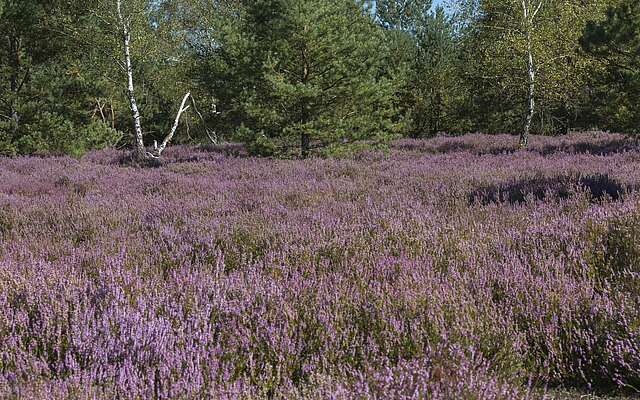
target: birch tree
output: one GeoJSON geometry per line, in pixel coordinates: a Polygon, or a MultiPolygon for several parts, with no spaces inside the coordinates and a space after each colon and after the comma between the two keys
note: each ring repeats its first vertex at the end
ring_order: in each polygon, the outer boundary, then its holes
{"type": "Polygon", "coordinates": [[[529,135],[536,128],[540,133],[548,129],[545,125],[551,123],[568,128],[568,121],[564,120],[587,77],[589,61],[579,50],[578,40],[587,21],[599,17],[603,10],[603,0],[469,0],[472,5],[465,10],[473,10],[468,23],[462,24],[468,31],[466,48],[469,79],[478,88],[476,97],[483,106],[478,110],[486,115],[479,129],[491,131],[509,129],[519,130],[519,142],[522,147],[527,146],[529,135]]]}
{"type": "Polygon", "coordinates": [[[528,80],[527,103],[527,111],[524,128],[520,136],[520,146],[525,147],[528,143],[532,120],[535,110],[535,100],[536,66],[534,62],[533,47],[532,37],[534,33],[536,19],[542,8],[550,0],[521,0],[522,9],[523,31],[526,41],[527,71],[528,80]]]}
{"type": "Polygon", "coordinates": [[[125,91],[130,111],[130,117],[133,134],[133,141],[134,157],[139,160],[150,158],[159,158],[175,134],[183,113],[191,106],[187,104],[192,94],[188,91],[184,94],[173,123],[159,145],[154,141],[153,148],[148,151],[148,146],[145,142],[141,113],[137,97],[136,70],[136,61],[152,59],[156,62],[171,62],[171,54],[162,54],[166,47],[159,45],[160,39],[156,34],[159,22],[152,19],[152,13],[160,2],[145,0],[94,0],[90,17],[95,24],[92,32],[83,32],[78,35],[79,39],[89,46],[97,57],[98,63],[109,63],[116,67],[109,70],[121,81],[125,91]]]}

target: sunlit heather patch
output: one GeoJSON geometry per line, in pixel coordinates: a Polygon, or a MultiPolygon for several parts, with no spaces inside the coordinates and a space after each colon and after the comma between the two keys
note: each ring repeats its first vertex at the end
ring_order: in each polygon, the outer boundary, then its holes
{"type": "Polygon", "coordinates": [[[0,398],[373,398],[496,399],[527,398],[549,384],[601,390],[640,388],[640,195],[632,190],[640,183],[640,154],[615,135],[531,138],[531,151],[504,150],[516,141],[511,136],[473,136],[397,142],[388,153],[367,152],[350,159],[273,160],[244,158],[241,147],[172,147],[158,168],[139,168],[122,163],[122,153],[107,151],[91,154],[80,161],[64,158],[0,159],[0,398]],[[487,194],[487,187],[502,190],[494,201],[470,200],[470,193],[487,194]],[[509,201],[514,186],[524,200],[509,201]],[[557,195],[566,186],[571,195],[557,195]]]}

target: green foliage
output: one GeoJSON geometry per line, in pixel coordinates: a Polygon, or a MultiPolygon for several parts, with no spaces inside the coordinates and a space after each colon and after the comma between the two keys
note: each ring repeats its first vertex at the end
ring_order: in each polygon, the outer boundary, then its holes
{"type": "Polygon", "coordinates": [[[72,123],[63,116],[55,113],[47,112],[38,115],[31,121],[25,124],[21,130],[24,131],[17,139],[17,147],[20,153],[32,154],[33,153],[39,153],[64,152],[65,149],[71,149],[75,147],[73,141],[74,137],[74,127],[72,123]]]}
{"type": "Polygon", "coordinates": [[[637,55],[640,48],[640,4],[630,0],[624,0],[615,5],[608,8],[605,19],[598,22],[589,22],[585,28],[581,43],[585,51],[600,59],[610,67],[623,70],[620,73],[636,73],[640,68],[640,60],[637,55]]]}
{"type": "MultiPolygon", "coordinates": [[[[184,116],[174,139],[179,142],[204,142],[212,129],[222,138],[243,141],[252,154],[279,157],[317,155],[350,156],[367,147],[380,147],[397,135],[416,137],[472,131],[497,132],[521,131],[527,106],[527,32],[532,33],[532,54],[536,71],[534,133],[559,134],[570,128],[598,128],[637,133],[640,116],[638,109],[640,86],[640,5],[634,0],[578,0],[546,1],[531,24],[524,19],[521,0],[463,0],[453,3],[453,12],[433,8],[432,0],[254,0],[123,0],[123,16],[129,24],[136,96],[143,119],[145,141],[161,140],[170,128],[180,96],[190,90],[197,102],[184,116]]],[[[49,153],[81,154],[86,151],[128,141],[120,132],[130,132],[131,125],[122,60],[122,34],[114,0],[0,0],[0,154],[49,153]]]]}
{"type": "Polygon", "coordinates": [[[12,140],[10,133],[11,129],[11,122],[5,121],[0,120],[0,155],[15,155],[17,151],[15,145],[12,140]]]}
{"type": "Polygon", "coordinates": [[[122,137],[122,133],[113,128],[103,121],[97,119],[92,121],[87,125],[80,129],[81,141],[84,145],[84,150],[85,152],[91,149],[102,149],[112,147],[118,143],[122,137]]]}
{"type": "Polygon", "coordinates": [[[277,147],[273,140],[265,135],[263,131],[256,132],[249,128],[242,123],[235,133],[235,137],[242,142],[246,143],[249,153],[253,154],[257,154],[265,156],[274,156],[278,151],[277,147]]]}
{"type": "Polygon", "coordinates": [[[69,37],[62,34],[71,20],[83,11],[79,4],[77,8],[64,2],[18,1],[5,2],[0,25],[0,79],[4,84],[0,85],[0,96],[4,101],[0,101],[0,153],[5,154],[70,154],[78,157],[89,149],[113,146],[120,136],[115,130],[96,120],[96,112],[92,118],[90,110],[95,97],[100,97],[100,82],[96,79],[88,79],[87,69],[69,37]]]}
{"type": "Polygon", "coordinates": [[[226,82],[217,81],[215,89],[226,108],[223,115],[231,125],[240,118],[245,126],[236,131],[236,137],[248,143],[250,148],[259,153],[264,149],[269,154],[276,149],[278,155],[306,155],[315,148],[364,140],[384,141],[394,129],[390,119],[393,112],[394,81],[384,74],[379,55],[384,49],[381,32],[357,4],[349,0],[335,1],[260,0],[243,3],[241,15],[223,38],[217,61],[209,64],[218,68],[226,82]]]}
{"type": "MultiPolygon", "coordinates": [[[[5,1],[0,20],[0,110],[0,153],[9,154],[61,152],[78,155],[90,149],[114,145],[121,136],[116,130],[127,132],[130,128],[130,112],[123,89],[126,85],[126,78],[122,72],[121,32],[118,28],[115,2],[106,0],[68,1],[58,0],[47,2],[33,0],[23,1],[5,1]]],[[[132,31],[131,47],[134,59],[134,73],[141,84],[137,86],[139,106],[145,118],[145,130],[150,140],[163,137],[170,127],[175,111],[177,98],[185,92],[190,83],[185,71],[187,50],[176,45],[184,40],[177,13],[178,0],[149,1],[145,0],[123,1],[123,13],[132,31]]],[[[175,138],[183,139],[179,132],[175,138]]]]}
{"type": "Polygon", "coordinates": [[[402,122],[403,134],[415,137],[434,134],[443,131],[466,130],[465,121],[457,113],[466,94],[466,88],[461,84],[458,43],[453,19],[448,16],[441,7],[429,12],[431,1],[411,1],[390,0],[378,3],[376,18],[386,30],[387,41],[391,43],[389,55],[386,61],[387,67],[398,83],[399,87],[398,106],[398,118],[402,122]]]}
{"type": "MultiPolygon", "coordinates": [[[[144,121],[145,141],[162,140],[169,130],[176,112],[177,103],[190,88],[192,83],[186,72],[190,66],[189,53],[183,45],[188,32],[183,25],[184,20],[181,13],[182,1],[174,0],[128,0],[122,2],[121,14],[130,34],[130,46],[135,94],[140,113],[144,121]]],[[[105,97],[114,98],[126,104],[127,77],[124,65],[124,46],[122,38],[122,22],[118,14],[115,1],[107,0],[89,0],[86,6],[87,12],[76,21],[77,28],[69,35],[77,45],[87,52],[87,57],[84,61],[85,66],[93,68],[86,74],[105,78],[110,84],[104,85],[102,93],[105,97]]],[[[128,132],[131,128],[131,116],[127,105],[121,110],[123,124],[118,128],[128,132]]],[[[180,139],[183,135],[177,134],[175,139],[180,139]]],[[[189,118],[189,114],[185,114],[185,118],[189,118]]]]}
{"type": "Polygon", "coordinates": [[[376,0],[376,15],[378,19],[384,27],[404,32],[416,32],[422,28],[424,19],[428,14],[432,4],[432,0],[376,0]]]}
{"type": "Polygon", "coordinates": [[[414,106],[409,115],[412,125],[411,135],[418,135],[428,133],[433,134],[443,131],[448,131],[465,128],[461,119],[456,113],[461,101],[466,95],[466,88],[460,84],[460,77],[458,45],[451,19],[447,17],[443,9],[438,8],[435,12],[427,16],[422,28],[418,30],[418,56],[416,61],[414,81],[414,90],[410,91],[414,98],[414,106]]]}
{"type": "Polygon", "coordinates": [[[113,146],[122,136],[98,117],[97,112],[92,116],[88,110],[93,102],[92,96],[97,90],[95,83],[85,81],[79,72],[76,65],[70,63],[63,54],[59,54],[49,62],[30,62],[28,66],[28,81],[23,84],[19,92],[11,94],[14,100],[8,112],[18,116],[17,121],[13,119],[0,120],[0,154],[68,154],[79,157],[88,150],[113,146]]]}
{"type": "Polygon", "coordinates": [[[21,128],[21,135],[14,141],[16,151],[21,154],[66,154],[78,157],[91,149],[98,149],[112,146],[120,139],[121,134],[103,122],[98,120],[92,121],[83,127],[76,127],[65,117],[55,113],[45,112],[40,114],[21,128]]]}
{"type": "MultiPolygon", "coordinates": [[[[527,31],[531,34],[531,51],[536,74],[535,93],[537,108],[533,123],[533,131],[540,133],[564,133],[571,124],[575,124],[582,108],[582,93],[585,89],[589,72],[593,68],[591,60],[581,52],[578,40],[587,21],[599,18],[603,9],[601,0],[572,0],[553,2],[549,1],[543,2],[539,12],[528,26],[520,0],[487,0],[477,1],[469,0],[475,6],[466,8],[471,11],[463,25],[465,30],[464,56],[465,74],[472,89],[468,113],[475,115],[475,130],[495,132],[519,132],[522,128],[527,106],[528,76],[528,64],[527,31]]],[[[532,10],[539,2],[530,2],[532,10]]]]}
{"type": "Polygon", "coordinates": [[[627,132],[637,132],[640,121],[640,114],[637,105],[640,100],[640,57],[640,3],[632,0],[623,0],[608,8],[605,19],[598,22],[591,22],[586,26],[581,41],[583,50],[596,60],[602,67],[594,70],[593,78],[594,94],[590,97],[592,121],[601,124],[601,128],[627,132]]]}

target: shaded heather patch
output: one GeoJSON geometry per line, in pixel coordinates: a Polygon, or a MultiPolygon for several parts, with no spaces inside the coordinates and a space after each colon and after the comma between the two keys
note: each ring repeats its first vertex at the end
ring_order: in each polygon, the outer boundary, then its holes
{"type": "Polygon", "coordinates": [[[590,201],[595,202],[607,199],[618,201],[627,192],[626,188],[615,179],[606,174],[598,174],[583,176],[575,174],[567,175],[545,176],[539,174],[532,177],[519,178],[505,183],[487,185],[469,193],[469,202],[487,205],[493,203],[500,203],[519,204],[524,202],[528,199],[553,201],[566,199],[581,192],[586,192],[590,201]]]}

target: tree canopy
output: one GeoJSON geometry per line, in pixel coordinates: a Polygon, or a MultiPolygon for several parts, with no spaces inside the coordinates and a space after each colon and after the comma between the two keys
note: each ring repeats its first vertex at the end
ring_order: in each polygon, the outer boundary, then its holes
{"type": "Polygon", "coordinates": [[[302,157],[340,152],[359,146],[377,146],[397,136],[423,137],[443,133],[457,134],[471,131],[520,133],[524,145],[527,133],[558,134],[573,128],[599,128],[633,133],[638,130],[638,59],[640,6],[633,0],[458,0],[447,9],[434,8],[431,0],[324,1],[318,0],[52,0],[0,0],[0,152],[4,154],[61,153],[79,155],[91,149],[115,146],[137,148],[140,154],[153,154],[152,143],[163,143],[167,135],[173,142],[243,141],[252,153],[284,157],[302,157]],[[128,47],[123,40],[123,27],[127,27],[128,47]]]}
{"type": "Polygon", "coordinates": [[[632,132],[637,132],[640,121],[640,112],[638,108],[640,91],[640,3],[632,0],[624,0],[608,7],[605,18],[599,21],[592,21],[587,24],[581,42],[583,49],[599,66],[593,77],[592,85],[594,89],[593,101],[591,109],[592,121],[597,122],[603,120],[607,120],[611,127],[617,131],[632,132]]]}

